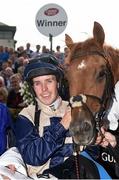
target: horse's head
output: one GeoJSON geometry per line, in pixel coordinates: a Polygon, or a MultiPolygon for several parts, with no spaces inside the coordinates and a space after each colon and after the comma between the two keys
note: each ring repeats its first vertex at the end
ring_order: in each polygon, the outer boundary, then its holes
{"type": "Polygon", "coordinates": [[[66,76],[69,83],[70,99],[72,110],[72,120],[70,126],[70,130],[72,134],[75,143],[79,145],[89,145],[94,143],[97,135],[97,131],[99,131],[103,117],[105,112],[109,106],[110,102],[113,92],[114,88],[114,84],[117,80],[115,76],[117,68],[114,64],[112,58],[108,53],[107,48],[105,51],[104,44],[105,34],[103,28],[99,23],[95,22],[93,30],[93,38],[87,40],[83,42],[74,43],[71,37],[67,35],[65,37],[65,42],[70,51],[65,61],[66,69],[66,76]]]}

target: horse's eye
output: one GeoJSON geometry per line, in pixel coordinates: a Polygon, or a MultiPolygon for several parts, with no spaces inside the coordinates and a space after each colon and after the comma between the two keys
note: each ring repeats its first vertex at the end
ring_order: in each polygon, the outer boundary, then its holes
{"type": "Polygon", "coordinates": [[[100,71],[102,72],[99,72],[98,76],[98,80],[103,80],[104,79],[106,74],[105,71],[100,71]]]}

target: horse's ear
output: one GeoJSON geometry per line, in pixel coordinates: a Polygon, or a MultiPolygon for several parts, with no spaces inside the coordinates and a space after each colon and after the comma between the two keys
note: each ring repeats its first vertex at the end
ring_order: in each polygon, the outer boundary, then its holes
{"type": "Polygon", "coordinates": [[[69,35],[65,34],[65,43],[68,48],[71,49],[71,48],[73,44],[74,43],[72,39],[69,35]]]}
{"type": "Polygon", "coordinates": [[[100,45],[102,46],[104,43],[105,38],[105,34],[103,28],[98,22],[94,22],[93,34],[94,38],[99,44],[100,45]]]}

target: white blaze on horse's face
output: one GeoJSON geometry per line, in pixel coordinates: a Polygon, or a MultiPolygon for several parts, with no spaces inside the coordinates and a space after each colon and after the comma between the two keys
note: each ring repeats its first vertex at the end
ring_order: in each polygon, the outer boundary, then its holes
{"type": "Polygon", "coordinates": [[[84,58],[79,64],[78,63],[77,69],[85,69],[86,67],[86,63],[84,58]]]}

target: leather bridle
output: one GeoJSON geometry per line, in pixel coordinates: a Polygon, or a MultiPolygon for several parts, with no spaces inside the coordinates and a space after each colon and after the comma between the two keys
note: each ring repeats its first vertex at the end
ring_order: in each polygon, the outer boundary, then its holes
{"type": "MultiPolygon", "coordinates": [[[[103,57],[106,64],[105,76],[106,80],[106,81],[102,97],[99,98],[99,97],[93,95],[85,94],[81,95],[81,94],[74,96],[70,98],[70,104],[72,108],[74,108],[73,106],[75,102],[77,105],[77,107],[82,105],[85,106],[92,115],[95,120],[96,124],[96,128],[99,132],[100,128],[100,125],[101,121],[103,118],[106,112],[108,107],[109,107],[110,101],[111,101],[114,94],[114,79],[113,74],[111,70],[111,66],[110,65],[107,57],[105,53],[101,51],[91,51],[87,52],[81,51],[79,52],[75,52],[75,55],[72,55],[71,58],[72,60],[80,57],[94,55],[98,55],[103,57]],[[83,97],[85,97],[85,99],[89,97],[93,99],[97,99],[99,101],[100,107],[99,111],[97,113],[93,113],[87,105],[85,101],[84,102],[83,97]]],[[[76,108],[76,105],[75,106],[76,108]]]]}

